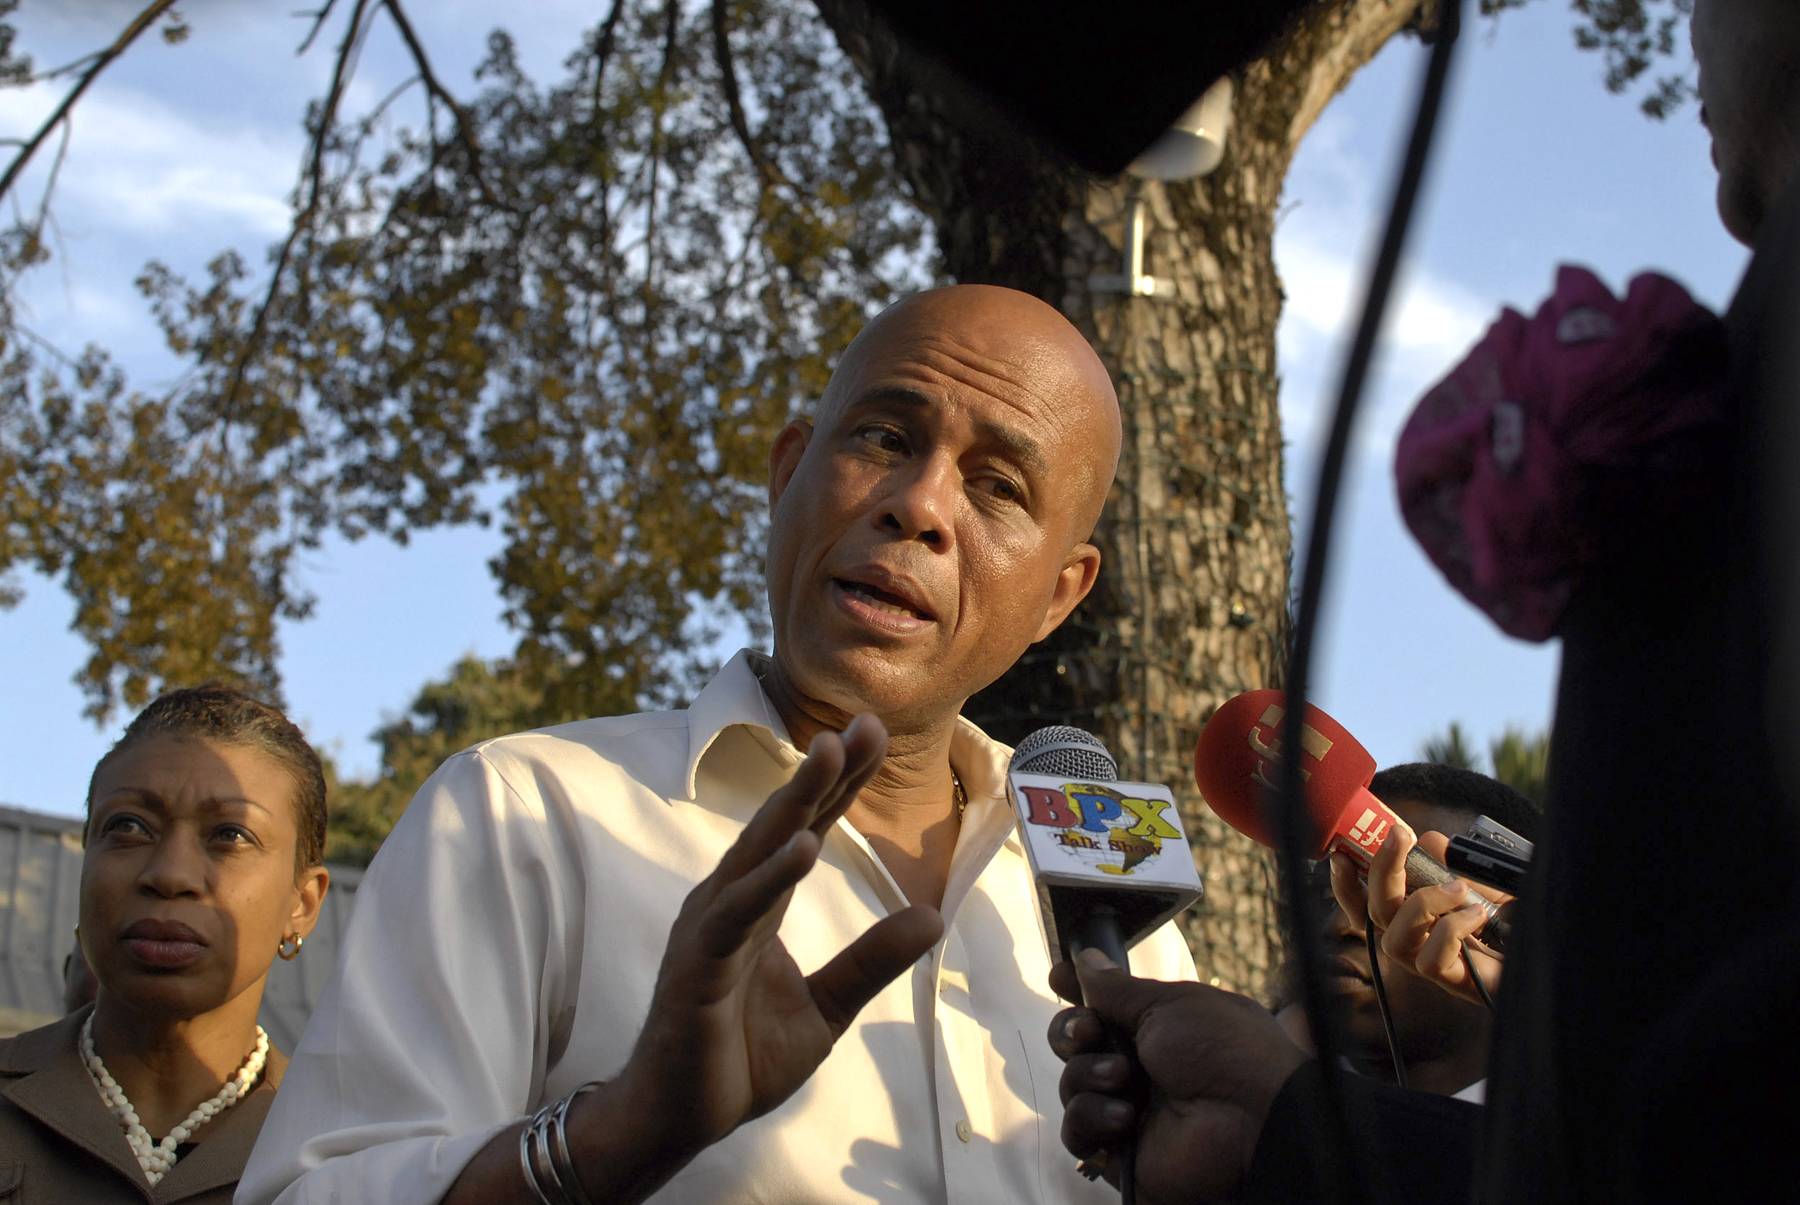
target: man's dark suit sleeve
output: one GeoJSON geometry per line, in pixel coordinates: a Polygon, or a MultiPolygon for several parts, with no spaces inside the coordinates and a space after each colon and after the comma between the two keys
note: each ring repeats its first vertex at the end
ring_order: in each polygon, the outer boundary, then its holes
{"type": "Polygon", "coordinates": [[[1430,1205],[1468,1202],[1471,1193],[1476,1140],[1483,1112],[1480,1106],[1433,1094],[1400,1089],[1348,1073],[1341,1076],[1349,1118],[1353,1118],[1354,1169],[1332,1167],[1330,1149],[1321,1139],[1323,1118],[1328,1117],[1323,1068],[1313,1061],[1298,1069],[1283,1086],[1258,1137],[1246,1197],[1250,1205],[1286,1205],[1330,1200],[1330,1187],[1340,1176],[1353,1173],[1369,1186],[1368,1199],[1430,1205]]]}

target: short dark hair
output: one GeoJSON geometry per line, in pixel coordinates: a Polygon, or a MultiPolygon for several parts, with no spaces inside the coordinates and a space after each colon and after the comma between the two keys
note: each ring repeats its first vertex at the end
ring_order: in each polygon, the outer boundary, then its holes
{"type": "Polygon", "coordinates": [[[216,683],[166,692],[151,702],[132,720],[121,737],[96,765],[88,787],[87,806],[91,813],[94,784],[107,761],[136,742],[154,735],[193,736],[257,750],[271,757],[286,769],[294,781],[294,811],[297,829],[296,874],[323,862],[327,823],[327,791],[321,759],[300,731],[279,709],[237,689],[216,683]]]}
{"type": "Polygon", "coordinates": [[[1520,792],[1492,777],[1471,770],[1435,763],[1408,763],[1381,769],[1369,783],[1369,792],[1386,802],[1411,801],[1491,818],[1528,840],[1536,841],[1542,811],[1520,792]]]}

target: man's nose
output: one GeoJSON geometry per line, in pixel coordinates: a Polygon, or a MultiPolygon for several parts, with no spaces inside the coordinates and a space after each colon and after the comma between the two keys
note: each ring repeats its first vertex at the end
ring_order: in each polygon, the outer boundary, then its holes
{"type": "Polygon", "coordinates": [[[915,461],[905,473],[896,475],[880,510],[880,526],[904,540],[917,539],[939,551],[948,551],[953,539],[953,520],[960,483],[960,473],[951,458],[934,456],[915,461]]]}

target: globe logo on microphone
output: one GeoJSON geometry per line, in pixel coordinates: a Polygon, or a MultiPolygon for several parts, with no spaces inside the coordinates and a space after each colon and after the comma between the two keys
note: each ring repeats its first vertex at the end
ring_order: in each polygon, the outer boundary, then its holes
{"type": "Polygon", "coordinates": [[[1182,834],[1164,815],[1173,806],[1170,800],[1129,797],[1104,784],[1063,783],[1058,786],[1024,785],[1017,787],[1024,804],[1023,818],[1026,825],[1048,830],[1056,845],[1069,856],[1095,872],[1113,875],[1131,875],[1137,867],[1161,852],[1163,840],[1182,840],[1182,834]]]}

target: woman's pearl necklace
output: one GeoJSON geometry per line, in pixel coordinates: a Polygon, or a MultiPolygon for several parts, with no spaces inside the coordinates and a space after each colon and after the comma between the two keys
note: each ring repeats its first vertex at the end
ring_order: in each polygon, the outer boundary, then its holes
{"type": "Polygon", "coordinates": [[[91,1013],[80,1032],[80,1051],[85,1065],[106,1107],[124,1129],[126,1140],[151,1186],[155,1187],[177,1161],[177,1148],[204,1124],[248,1094],[263,1070],[270,1046],[267,1034],[259,1024],[254,1048],[240,1068],[215,1096],[199,1105],[158,1144],[154,1142],[122,1089],[110,1074],[95,1051],[92,1036],[93,1018],[91,1013]]]}

